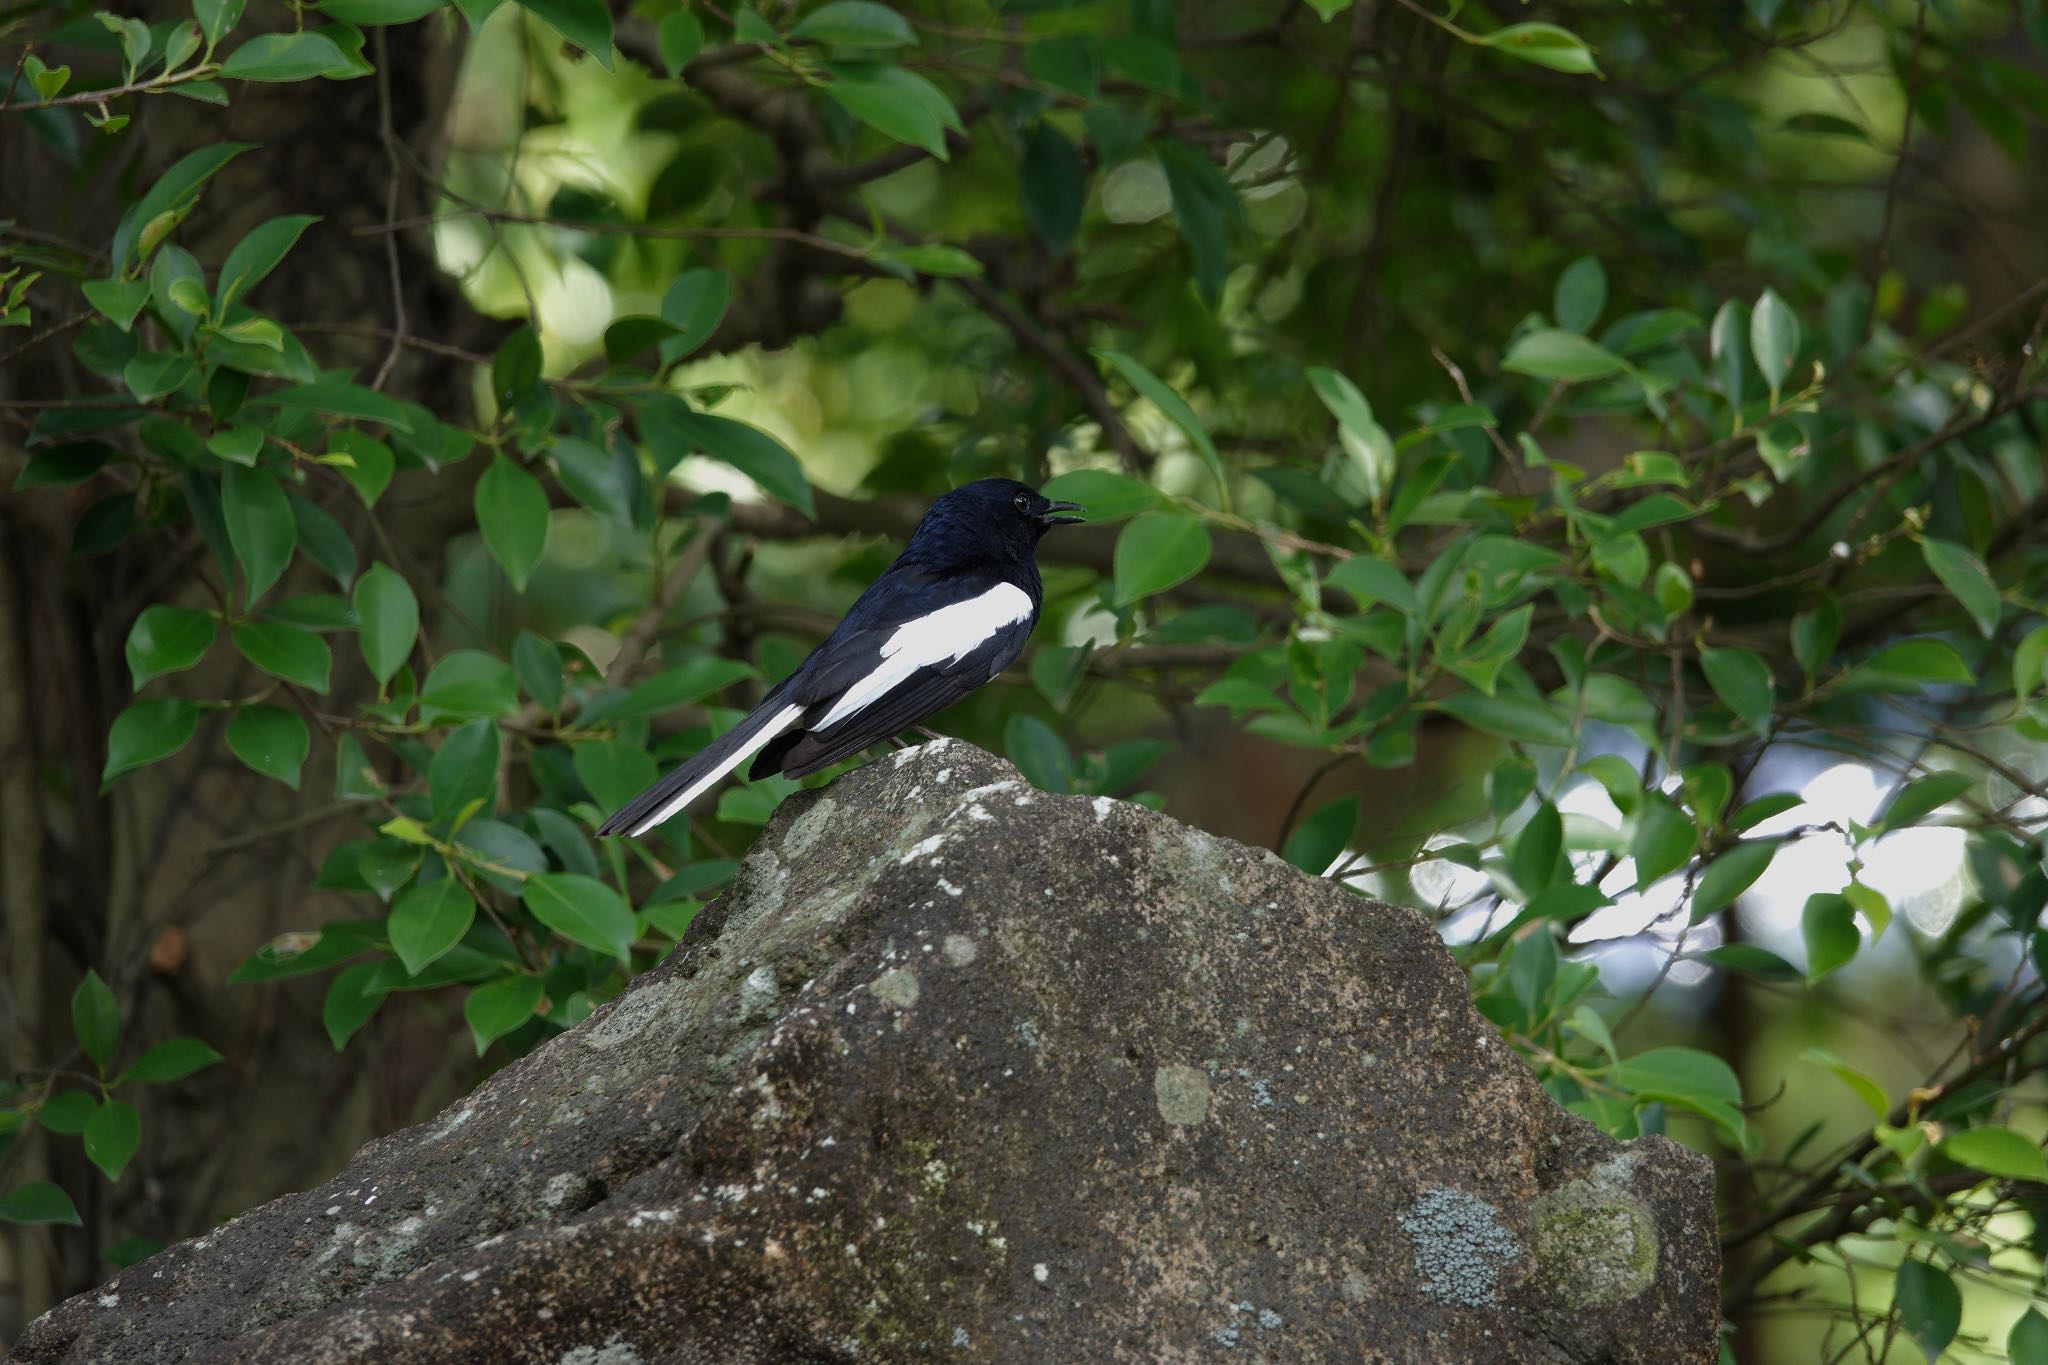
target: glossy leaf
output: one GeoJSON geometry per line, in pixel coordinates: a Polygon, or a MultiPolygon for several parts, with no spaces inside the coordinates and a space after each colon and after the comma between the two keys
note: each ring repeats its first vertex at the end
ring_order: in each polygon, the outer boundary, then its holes
{"type": "Polygon", "coordinates": [[[527,879],[520,895],[528,910],[550,928],[571,941],[604,952],[625,962],[637,930],[632,912],[611,888],[593,878],[570,874],[544,874],[527,879]]]}
{"type": "Polygon", "coordinates": [[[253,664],[269,675],[319,693],[327,693],[332,660],[329,648],[319,636],[300,628],[266,621],[250,621],[235,627],[230,636],[236,649],[253,664]]]}
{"type": "Polygon", "coordinates": [[[1212,544],[1206,527],[1200,518],[1177,509],[1145,513],[1129,523],[1118,536],[1113,556],[1113,576],[1117,601],[1129,604],[1165,590],[1196,575],[1208,560],[1212,544]]]}
{"type": "Polygon", "coordinates": [[[1925,1260],[1909,1259],[1899,1265],[1895,1283],[1895,1302],[1901,1323],[1907,1334],[1921,1349],[1930,1365],[1937,1360],[1955,1338],[1961,1322],[1961,1298],[1951,1276],[1925,1260]]]}
{"type": "Polygon", "coordinates": [[[1999,589],[1982,560],[1969,550],[1952,542],[1930,538],[1920,541],[1925,563],[1962,606],[1986,638],[1992,637],[1997,628],[2002,608],[1999,589]]]}
{"type": "Polygon", "coordinates": [[[253,469],[230,464],[222,475],[222,511],[228,537],[246,576],[248,602],[255,603],[276,582],[288,564],[298,541],[298,525],[289,502],[275,475],[267,469],[253,469]]]}
{"type": "Polygon", "coordinates": [[[545,985],[538,977],[514,974],[492,980],[471,990],[464,1000],[463,1014],[472,1034],[478,1057],[486,1051],[493,1040],[521,1026],[533,1017],[542,1000],[545,985]]]}
{"type": "Polygon", "coordinates": [[[416,883],[396,896],[386,924],[391,946],[409,974],[416,975],[458,943],[471,927],[476,911],[476,902],[460,882],[449,876],[436,881],[416,883]]]}
{"type": "Polygon", "coordinates": [[[417,600],[408,582],[398,573],[380,561],[372,564],[356,583],[352,600],[358,624],[358,640],[367,667],[380,686],[386,685],[408,659],[418,634],[419,617],[417,600]]]}
{"type": "Polygon", "coordinates": [[[111,1098],[102,1104],[87,1123],[82,1136],[86,1156],[111,1181],[117,1181],[136,1152],[140,1139],[140,1116],[131,1104],[111,1098]]]}
{"type": "Polygon", "coordinates": [[[295,790],[299,787],[301,769],[310,749],[310,735],[305,722],[296,711],[269,704],[251,704],[238,709],[227,728],[226,741],[231,751],[248,767],[260,774],[274,778],[295,790]]]}
{"type": "Polygon", "coordinates": [[[119,1080],[146,1083],[166,1083],[178,1080],[223,1060],[222,1054],[197,1038],[180,1037],[171,1039],[150,1049],[129,1066],[119,1080]]]}
{"type": "Polygon", "coordinates": [[[550,526],[550,513],[546,494],[532,475],[503,455],[498,453],[477,483],[473,500],[478,527],[493,558],[501,565],[516,590],[522,592],[545,552],[550,526]]]}
{"type": "Polygon", "coordinates": [[[88,968],[71,996],[70,1009],[73,1033],[80,1047],[96,1066],[102,1069],[111,1061],[121,1033],[121,1013],[119,1005],[111,989],[95,970],[88,968]]]}
{"type": "Polygon", "coordinates": [[[138,689],[155,677],[187,669],[197,664],[213,641],[216,622],[210,613],[194,609],[157,605],[145,608],[131,628],[124,649],[133,687],[138,689]]]}
{"type": "Polygon", "coordinates": [[[32,1182],[14,1189],[0,1199],[0,1222],[21,1225],[61,1224],[82,1227],[82,1221],[69,1195],[55,1184],[48,1182],[32,1182]]]}
{"type": "Polygon", "coordinates": [[[155,698],[132,703],[116,716],[108,735],[108,755],[102,775],[102,785],[123,773],[163,759],[181,750],[196,731],[201,712],[195,703],[181,698],[155,698]]]}

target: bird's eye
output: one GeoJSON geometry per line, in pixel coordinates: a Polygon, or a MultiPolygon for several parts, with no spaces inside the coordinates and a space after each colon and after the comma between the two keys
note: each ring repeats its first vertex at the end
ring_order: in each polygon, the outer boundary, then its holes
{"type": "Polygon", "coordinates": [[[1030,502],[1030,494],[1020,491],[1013,499],[1013,504],[1018,511],[1024,512],[1029,510],[1030,502]]]}

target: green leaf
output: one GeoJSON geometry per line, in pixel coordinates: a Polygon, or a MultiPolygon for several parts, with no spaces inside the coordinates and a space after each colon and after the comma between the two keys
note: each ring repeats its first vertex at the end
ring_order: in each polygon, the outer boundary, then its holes
{"type": "Polygon", "coordinates": [[[1692,817],[1661,795],[1650,793],[1645,795],[1635,816],[1630,851],[1636,863],[1637,889],[1644,889],[1683,866],[1693,854],[1699,833],[1692,817]]]}
{"type": "Polygon", "coordinates": [[[315,634],[297,627],[262,621],[249,621],[234,628],[230,637],[238,651],[265,673],[321,694],[327,693],[331,654],[327,644],[315,634]]]}
{"type": "Polygon", "coordinates": [[[222,480],[222,510],[229,539],[247,578],[247,601],[252,605],[277,581],[289,563],[298,540],[298,524],[288,500],[275,475],[269,469],[254,469],[230,464],[224,469],[222,480]]]}
{"type": "Polygon", "coordinates": [[[564,691],[564,674],[560,653],[554,644],[530,631],[522,630],[514,645],[512,661],[519,687],[543,710],[552,713],[559,709],[564,691]]]}
{"type": "Polygon", "coordinates": [[[130,1081],[145,1083],[165,1083],[178,1080],[223,1060],[222,1055],[198,1038],[177,1037],[149,1049],[130,1066],[114,1084],[130,1081]]]}
{"type": "Polygon", "coordinates": [[[180,698],[157,698],[134,702],[117,715],[108,734],[108,755],[102,776],[102,787],[120,774],[166,758],[181,750],[194,734],[201,714],[196,703],[180,698]]]}
{"type": "Polygon", "coordinates": [[[1590,255],[1575,260],[1561,275],[1554,290],[1553,313],[1558,326],[1566,331],[1584,335],[1596,324],[1606,304],[1607,284],[1605,273],[1598,258],[1590,255]]]}
{"type": "Polygon", "coordinates": [[[614,811],[654,782],[658,766],[641,745],[615,738],[577,743],[572,749],[574,769],[600,807],[614,811]]]}
{"type": "Polygon", "coordinates": [[[111,989],[95,970],[88,968],[72,995],[70,1005],[73,1033],[83,1051],[102,1071],[111,1059],[118,1044],[121,1028],[120,1007],[111,989]]]}
{"type": "Polygon", "coordinates": [[[341,1052],[350,1037],[370,1019],[386,998],[387,991],[372,988],[371,983],[383,964],[369,961],[348,967],[333,977],[323,1002],[323,1025],[335,1050],[341,1052]]]}
{"type": "Polygon", "coordinates": [[[140,1137],[140,1123],[137,1111],[124,1101],[110,1099],[101,1105],[88,1122],[82,1135],[85,1153],[90,1161],[101,1170],[109,1181],[117,1181],[137,1149],[140,1137]]]}
{"type": "Polygon", "coordinates": [[[392,26],[414,22],[442,8],[446,0],[321,0],[319,8],[329,18],[359,27],[392,26]]]}
{"type": "Polygon", "coordinates": [[[268,704],[252,704],[239,709],[227,727],[226,738],[230,750],[247,766],[258,773],[279,780],[294,790],[298,790],[302,766],[310,748],[310,736],[304,720],[294,711],[268,704]]]}
{"type": "Polygon", "coordinates": [[[482,802],[484,813],[488,814],[496,796],[501,749],[500,733],[494,721],[484,717],[467,722],[453,730],[435,751],[428,768],[429,790],[435,819],[445,821],[456,817],[475,802],[482,802]]]}
{"type": "Polygon", "coordinates": [[[1895,830],[1914,824],[1940,807],[1960,797],[1974,786],[1976,779],[1969,774],[1953,771],[1931,773],[1906,785],[1895,794],[1880,813],[1874,827],[1881,830],[1895,830]]]}
{"type": "Polygon", "coordinates": [[[949,159],[945,130],[966,131],[949,99],[925,78],[900,67],[865,63],[827,63],[825,69],[833,78],[826,88],[827,95],[847,113],[890,138],[923,149],[942,162],[949,159]]]}
{"type": "Polygon", "coordinates": [[[1760,878],[1782,846],[1782,841],[1773,839],[1739,841],[1721,853],[1705,866],[1698,878],[1691,902],[1690,922],[1696,923],[1729,905],[1760,878]]]}
{"type": "Polygon", "coordinates": [[[1790,637],[1794,655],[1809,679],[1817,679],[1826,662],[1834,653],[1840,634],[1840,617],[1839,608],[1832,594],[1823,593],[1810,608],[1795,615],[1790,625],[1790,637]]]}
{"type": "Polygon", "coordinates": [[[1951,542],[1929,538],[1921,541],[1921,548],[1926,565],[1948,589],[1971,617],[1986,638],[1992,637],[1997,627],[2001,612],[2000,590],[1983,561],[1966,548],[1951,542]]]}
{"type": "Polygon", "coordinates": [[[336,379],[321,379],[285,388],[262,396],[261,402],[287,412],[307,411],[333,418],[343,418],[374,422],[404,433],[413,433],[416,410],[371,389],[336,379]]]}
{"type": "Polygon", "coordinates": [[[473,498],[475,516],[486,546],[512,582],[514,589],[522,593],[545,551],[551,522],[547,498],[537,479],[500,452],[479,480],[473,498]]]}
{"type": "Polygon", "coordinates": [[[245,235],[230,252],[219,272],[216,287],[218,306],[222,314],[273,270],[307,227],[320,220],[315,216],[293,215],[270,219],[245,235]]]}
{"type": "Polygon", "coordinates": [[[1592,50],[1578,35],[1556,25],[1539,22],[1522,22],[1508,25],[1473,39],[1477,44],[1531,63],[1571,74],[1599,74],[1592,50]]]}
{"type": "Polygon", "coordinates": [[[61,1135],[72,1136],[80,1135],[98,1108],[98,1102],[89,1092],[82,1090],[67,1090],[51,1095],[36,1111],[35,1117],[39,1125],[49,1132],[61,1135]]]}
{"type": "Polygon", "coordinates": [[[472,989],[464,1000],[463,1013],[472,1033],[478,1057],[482,1055],[495,1039],[518,1028],[533,1016],[543,997],[545,984],[537,977],[516,974],[498,978],[472,989]]]}
{"type": "Polygon", "coordinates": [[[714,334],[728,309],[732,279],[727,271],[716,269],[691,269],[679,274],[664,295],[659,310],[660,318],[676,329],[675,334],[660,342],[659,353],[663,364],[671,364],[699,348],[714,334]]]}
{"type": "Polygon", "coordinates": [[[1693,1048],[1671,1046],[1655,1048],[1625,1060],[1612,1070],[1617,1084],[1644,1100],[1661,1100],[1703,1113],[1724,1123],[1732,1119],[1739,1124],[1740,1086],[1733,1070],[1720,1058],[1693,1048]]]}
{"type": "Polygon", "coordinates": [[[1145,513],[1128,524],[1118,536],[1113,555],[1113,578],[1117,602],[1127,604],[1166,590],[1196,575],[1206,563],[1212,548],[1208,530],[1199,517],[1176,509],[1145,513]]]}
{"type": "Polygon", "coordinates": [[[1367,555],[1356,555],[1338,563],[1324,579],[1328,586],[1341,589],[1353,597],[1361,609],[1382,603],[1408,615],[1419,614],[1421,607],[1413,586],[1397,567],[1380,559],[1367,555]]]}
{"type": "Polygon", "coordinates": [[[456,650],[443,657],[428,675],[419,692],[422,709],[429,720],[447,717],[502,716],[518,709],[512,669],[502,661],[478,650],[456,650]]]}
{"type": "Polygon", "coordinates": [[[1012,716],[1005,728],[1005,754],[1033,786],[1049,792],[1066,793],[1073,789],[1075,764],[1072,755],[1058,734],[1036,717],[1021,713],[1012,716]]]}
{"type": "MultiPolygon", "coordinates": [[[[190,152],[166,170],[119,222],[111,243],[111,266],[117,273],[134,258],[147,256],[169,230],[189,212],[207,180],[235,157],[252,148],[255,144],[219,143],[190,152]]],[[[207,13],[195,4],[202,25],[214,40],[207,13]]],[[[233,3],[234,18],[222,17],[231,25],[240,14],[241,4],[233,3]]],[[[136,281],[146,299],[146,284],[136,281]]],[[[91,285],[86,286],[87,298],[91,299],[91,285]]]]}
{"type": "Polygon", "coordinates": [[[1563,846],[1562,816],[1552,803],[1546,800],[1539,803],[1535,812],[1515,838],[1510,857],[1510,867],[1515,883],[1523,891],[1525,900],[1532,899],[1548,888],[1557,878],[1559,859],[1563,846]]]}
{"type": "Polygon", "coordinates": [[[602,0],[520,0],[522,7],[540,18],[569,42],[591,54],[605,71],[613,71],[613,26],[608,8],[602,0]]]}
{"type": "Polygon", "coordinates": [[[573,942],[610,954],[623,962],[630,960],[630,948],[637,931],[632,912],[614,890],[593,878],[572,874],[544,874],[528,878],[522,888],[522,902],[542,923],[573,942]]]}
{"type": "Polygon", "coordinates": [[[1098,523],[1122,519],[1157,507],[1164,498],[1159,491],[1143,480],[1102,470],[1082,469],[1059,475],[1048,481],[1039,491],[1050,500],[1080,502],[1090,523],[1098,523]]]}
{"type": "Polygon", "coordinates": [[[298,543],[305,556],[330,576],[346,591],[355,577],[356,565],[354,547],[347,533],[333,517],[313,503],[295,494],[290,494],[288,500],[297,530],[298,543]]]}
{"type": "Polygon", "coordinates": [[[134,688],[139,689],[150,679],[192,667],[203,657],[214,637],[215,619],[201,610],[160,605],[145,608],[131,627],[124,650],[134,688]]]}
{"type": "MultiPolygon", "coordinates": [[[[1191,258],[1193,278],[1202,297],[1212,308],[1217,304],[1230,262],[1229,228],[1241,220],[1242,210],[1234,189],[1209,156],[1174,138],[1159,135],[1152,142],[1166,179],[1174,214],[1191,258]]],[[[1165,63],[1157,75],[1164,79],[1173,79],[1174,67],[1171,50],[1157,43],[1148,46],[1162,55],[1165,63]]]]}
{"type": "Polygon", "coordinates": [[[1073,143],[1060,131],[1041,118],[1026,132],[1019,174],[1019,187],[1026,222],[1055,255],[1065,254],[1078,232],[1087,194],[1087,168],[1073,143]]]}
{"type": "Polygon", "coordinates": [[[1931,685],[1974,682],[1974,675],[1953,647],[1938,639],[1919,638],[1896,642],[1844,675],[1844,685],[1857,690],[1898,691],[1931,685]]]}
{"type": "Polygon", "coordinates": [[[18,491],[41,487],[70,487],[83,482],[99,471],[116,453],[115,448],[101,441],[78,441],[56,445],[37,452],[25,465],[12,487],[18,491]]]}
{"type": "Polygon", "coordinates": [[[1934,1363],[1956,1336],[1961,1321],[1961,1298],[1950,1275],[1925,1261],[1909,1259],[1898,1267],[1895,1283],[1895,1302],[1904,1331],[1922,1348],[1929,1365],[1934,1363]]]}
{"type": "Polygon", "coordinates": [[[387,921],[387,933],[392,947],[410,975],[416,975],[450,949],[468,932],[476,912],[476,902],[462,884],[451,876],[433,882],[415,883],[397,895],[387,921]]]}
{"type": "Polygon", "coordinates": [[[705,38],[702,22],[687,8],[671,14],[662,20],[657,29],[657,50],[669,75],[676,76],[702,50],[705,38]]]}
{"type": "Polygon", "coordinates": [[[886,48],[917,44],[916,35],[904,19],[888,6],[866,0],[832,0],[806,16],[789,30],[790,36],[841,47],[886,48]]]}
{"type": "Polygon", "coordinates": [[[2048,1160],[2044,1160],[2041,1144],[2009,1128],[1986,1125],[1949,1133],[1940,1144],[1940,1152],[1952,1160],[1992,1175],[2010,1179],[2048,1184],[2048,1160]]]}
{"type": "Polygon", "coordinates": [[[2010,1365],[2048,1365],[2048,1319],[2037,1309],[2030,1308],[2013,1325],[2007,1339],[2007,1354],[2010,1365]]]}
{"type": "Polygon", "coordinates": [[[1556,940],[1547,926],[1538,923],[1514,943],[1505,973],[1512,995],[1530,1020],[1539,1020],[1550,1014],[1546,1002],[1557,976],[1559,956],[1556,940]]]}
{"type": "Polygon", "coordinates": [[[531,324],[521,324],[500,343],[492,361],[492,390],[499,408],[509,409],[518,405],[541,381],[543,356],[539,338],[531,324]]]}
{"type": "Polygon", "coordinates": [[[1575,733],[1567,718],[1554,707],[1538,699],[1505,693],[1489,696],[1474,692],[1452,694],[1434,704],[1435,708],[1471,727],[1506,739],[1568,748],[1576,743],[1575,733]]]}
{"type": "Polygon", "coordinates": [[[1797,968],[1778,955],[1746,943],[1725,945],[1685,956],[1728,970],[1740,972],[1765,980],[1782,981],[1799,981],[1802,975],[1797,968]]]}
{"type": "Polygon", "coordinates": [[[1773,707],[1772,679],[1768,665],[1761,656],[1747,649],[1705,647],[1699,652],[1702,670],[1715,694],[1760,738],[1767,738],[1771,731],[1773,707]]]}
{"type": "Polygon", "coordinates": [[[22,1225],[59,1224],[82,1226],[82,1221],[71,1199],[60,1187],[48,1182],[33,1182],[15,1189],[0,1199],[0,1222],[22,1225]]]}
{"type": "Polygon", "coordinates": [[[1809,1047],[1800,1054],[1800,1060],[1826,1068],[1851,1089],[1879,1120],[1884,1119],[1890,1109],[1883,1089],[1868,1075],[1844,1062],[1832,1053],[1820,1047],[1809,1047]]]}
{"type": "Polygon", "coordinates": [[[374,562],[356,583],[352,599],[358,623],[358,640],[367,668],[382,688],[407,661],[417,637],[419,617],[417,599],[403,576],[380,561],[374,562]]]}
{"type": "Polygon", "coordinates": [[[1748,313],[1744,304],[1732,299],[1724,302],[1716,313],[1710,328],[1710,351],[1713,374],[1722,393],[1732,407],[1742,400],[1746,370],[1743,334],[1747,330],[1748,313]]]}
{"type": "Polygon", "coordinates": [[[340,74],[351,69],[352,64],[331,39],[319,33],[299,32],[286,34],[265,34],[249,40],[226,57],[218,74],[221,78],[263,82],[295,82],[330,73],[340,74]]]}
{"type": "Polygon", "coordinates": [[[1298,824],[1287,840],[1281,856],[1290,864],[1314,876],[1320,877],[1331,869],[1342,853],[1346,842],[1356,833],[1360,804],[1360,798],[1355,794],[1341,797],[1324,805],[1298,824]]]}
{"type": "Polygon", "coordinates": [[[1791,310],[1774,290],[1766,289],[1756,304],[1750,318],[1750,340],[1751,352],[1775,403],[1781,386],[1795,359],[1801,343],[1800,325],[1791,310]]]}
{"type": "Polygon", "coordinates": [[[1228,506],[1228,491],[1222,460],[1206,428],[1186,401],[1135,358],[1123,352],[1109,349],[1096,349],[1092,353],[1113,367],[1139,394],[1153,402],[1185,435],[1203,460],[1216,484],[1224,506],[1228,506]]]}
{"type": "Polygon", "coordinates": [[[1502,363],[1502,369],[1543,379],[1574,382],[1602,379],[1627,370],[1626,362],[1582,336],[1558,328],[1543,328],[1528,332],[1513,343],[1502,363]]]}
{"type": "Polygon", "coordinates": [[[665,426],[694,448],[728,464],[755,481],[767,494],[813,518],[816,514],[811,491],[799,459],[768,432],[738,421],[708,413],[671,411],[665,426]]]}
{"type": "Polygon", "coordinates": [[[1844,896],[1834,893],[1817,893],[1808,897],[1802,910],[1801,928],[1808,955],[1806,975],[1810,984],[1850,961],[1861,946],[1860,933],[1856,925],[1854,907],[1844,896]]]}
{"type": "Polygon", "coordinates": [[[79,287],[87,302],[124,332],[131,328],[134,320],[150,299],[151,289],[148,280],[94,280],[85,282],[79,287]]]}
{"type": "Polygon", "coordinates": [[[348,463],[335,466],[354,489],[366,507],[373,507],[392,479],[395,468],[395,457],[390,447],[382,441],[354,429],[344,429],[333,433],[331,444],[335,453],[346,458],[348,463]]]}

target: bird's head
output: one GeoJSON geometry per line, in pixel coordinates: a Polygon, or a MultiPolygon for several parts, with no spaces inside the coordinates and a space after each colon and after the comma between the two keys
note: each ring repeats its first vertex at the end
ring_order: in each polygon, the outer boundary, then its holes
{"type": "Polygon", "coordinates": [[[932,503],[913,536],[913,544],[936,548],[943,544],[983,554],[1001,548],[1029,556],[1039,538],[1054,526],[1079,523],[1081,518],[1061,514],[1085,510],[1075,503],[1049,500],[1027,485],[1010,479],[993,478],[974,481],[943,494],[932,503]]]}

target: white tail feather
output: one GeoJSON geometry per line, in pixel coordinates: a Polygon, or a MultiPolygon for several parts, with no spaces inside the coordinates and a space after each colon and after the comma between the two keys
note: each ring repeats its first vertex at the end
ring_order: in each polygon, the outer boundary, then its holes
{"type": "Polygon", "coordinates": [[[664,823],[718,781],[776,737],[790,728],[805,712],[806,707],[790,704],[778,712],[750,737],[747,743],[675,796],[652,814],[632,827],[629,834],[639,836],[664,823]]]}

